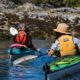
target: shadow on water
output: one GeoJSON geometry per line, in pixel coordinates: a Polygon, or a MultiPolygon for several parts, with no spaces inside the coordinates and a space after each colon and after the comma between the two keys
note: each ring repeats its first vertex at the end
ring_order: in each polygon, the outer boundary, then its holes
{"type": "Polygon", "coordinates": [[[54,41],[49,40],[45,40],[33,39],[33,44],[37,47],[42,48],[46,49],[44,48],[49,49],[50,48],[53,42],[54,41]]]}

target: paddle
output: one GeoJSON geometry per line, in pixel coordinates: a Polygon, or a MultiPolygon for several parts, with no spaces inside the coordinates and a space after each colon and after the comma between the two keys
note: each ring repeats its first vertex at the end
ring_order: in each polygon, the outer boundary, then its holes
{"type": "MultiPolygon", "coordinates": [[[[25,57],[20,58],[14,61],[13,64],[18,64],[26,60],[27,61],[28,60],[35,59],[44,55],[46,55],[40,51],[37,52],[43,55],[37,55],[39,56],[33,55],[28,55],[25,57]]],[[[16,30],[14,27],[11,27],[10,30],[10,34],[14,36],[17,34],[18,34],[17,28],[16,30]]],[[[11,57],[10,56],[10,58],[11,58],[11,57]]]]}
{"type": "Polygon", "coordinates": [[[39,55],[28,55],[17,59],[13,61],[13,65],[17,65],[25,61],[27,61],[31,60],[36,59],[44,55],[46,55],[40,51],[38,52],[42,54],[42,55],[37,56],[39,55]]]}
{"type": "Polygon", "coordinates": [[[33,55],[28,55],[17,59],[13,61],[13,65],[16,65],[25,61],[31,60],[37,58],[39,56],[33,55]]]}
{"type": "Polygon", "coordinates": [[[14,36],[17,34],[18,34],[18,32],[16,28],[12,27],[10,29],[10,34],[14,36]]]}

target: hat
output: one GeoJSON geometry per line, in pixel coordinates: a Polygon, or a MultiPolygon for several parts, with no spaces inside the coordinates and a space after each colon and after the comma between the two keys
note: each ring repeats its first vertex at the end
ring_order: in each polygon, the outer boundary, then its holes
{"type": "Polygon", "coordinates": [[[53,30],[60,33],[67,34],[72,34],[70,33],[69,33],[68,28],[69,30],[69,26],[68,25],[64,23],[59,23],[61,24],[58,24],[57,28],[53,30]]]}

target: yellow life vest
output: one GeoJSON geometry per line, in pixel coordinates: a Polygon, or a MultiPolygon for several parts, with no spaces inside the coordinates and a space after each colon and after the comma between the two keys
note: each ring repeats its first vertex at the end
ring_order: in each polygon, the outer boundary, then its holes
{"type": "Polygon", "coordinates": [[[74,55],[76,54],[76,47],[73,41],[73,37],[69,35],[65,35],[61,36],[58,40],[59,40],[60,49],[60,52],[61,56],[74,55]]]}

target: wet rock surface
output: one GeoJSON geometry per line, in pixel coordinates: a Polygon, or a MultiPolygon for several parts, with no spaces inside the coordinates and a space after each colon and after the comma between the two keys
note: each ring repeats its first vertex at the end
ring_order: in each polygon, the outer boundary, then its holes
{"type": "MultiPolygon", "coordinates": [[[[80,8],[51,8],[45,9],[39,6],[37,6],[31,3],[26,3],[22,5],[19,5],[15,6],[17,5],[13,2],[12,2],[14,7],[13,8],[11,7],[8,8],[4,7],[5,8],[1,10],[0,17],[0,29],[2,32],[1,36],[4,32],[4,34],[8,32],[9,32],[9,28],[12,26],[16,26],[14,25],[18,22],[24,22],[26,23],[26,27],[30,30],[30,32],[33,37],[33,38],[37,38],[35,37],[43,39],[51,38],[55,37],[52,35],[55,35],[52,29],[57,28],[55,27],[59,24],[58,23],[64,22],[70,25],[71,29],[70,31],[79,32],[80,30],[79,25],[80,27],[80,8]]],[[[9,4],[9,1],[5,0],[3,3],[2,0],[0,4],[4,5],[4,6],[8,5],[9,6],[12,4],[9,4]]],[[[1,5],[0,6],[1,8],[1,5]]]]}

